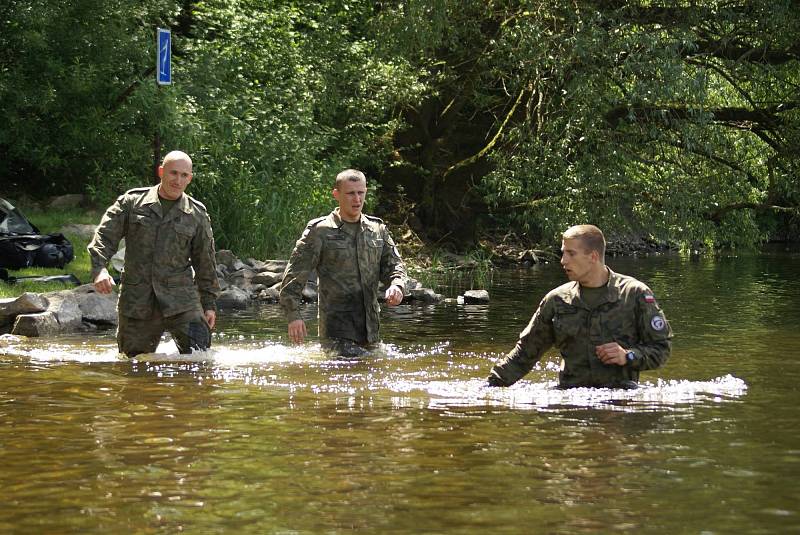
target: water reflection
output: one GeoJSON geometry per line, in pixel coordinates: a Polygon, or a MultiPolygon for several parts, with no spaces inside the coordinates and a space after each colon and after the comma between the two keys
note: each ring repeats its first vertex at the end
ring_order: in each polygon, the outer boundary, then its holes
{"type": "Polygon", "coordinates": [[[157,353],[131,362],[118,358],[113,333],[91,333],[44,341],[0,336],[0,487],[5,493],[0,512],[0,532],[277,533],[475,533],[574,532],[741,533],[788,532],[800,530],[800,428],[795,400],[800,374],[800,309],[799,256],[765,255],[760,257],[611,259],[611,268],[644,279],[653,287],[676,331],[673,356],[663,369],[643,375],[639,390],[557,389],[558,356],[550,351],[525,379],[507,390],[486,388],[483,381],[492,363],[511,347],[544,293],[564,280],[556,265],[497,274],[489,306],[466,306],[452,302],[426,307],[403,306],[382,312],[384,344],[366,359],[331,359],[314,342],[299,347],[286,344],[284,320],[275,306],[222,314],[212,350],[180,357],[171,341],[161,344],[157,353]]]}

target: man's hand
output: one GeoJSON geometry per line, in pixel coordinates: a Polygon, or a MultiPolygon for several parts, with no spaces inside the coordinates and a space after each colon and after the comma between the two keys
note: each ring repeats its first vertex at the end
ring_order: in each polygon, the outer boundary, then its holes
{"type": "Polygon", "coordinates": [[[216,311],[214,310],[205,310],[204,313],[205,318],[208,325],[211,330],[215,329],[216,319],[216,311]]]}
{"type": "Polygon", "coordinates": [[[307,334],[306,326],[302,319],[298,319],[293,321],[288,324],[288,334],[291,341],[296,344],[302,343],[307,334]]]}
{"type": "Polygon", "coordinates": [[[403,299],[403,293],[401,289],[398,285],[392,285],[385,291],[385,299],[388,306],[395,306],[401,303],[403,299]]]}
{"type": "Polygon", "coordinates": [[[596,353],[599,359],[605,364],[615,364],[623,367],[626,363],[626,356],[627,350],[623,348],[616,342],[612,342],[596,346],[596,353]]]}
{"type": "Polygon", "coordinates": [[[112,292],[112,288],[115,284],[113,279],[108,272],[106,268],[103,268],[100,272],[95,278],[93,282],[95,290],[99,293],[104,294],[109,294],[112,292]]]}

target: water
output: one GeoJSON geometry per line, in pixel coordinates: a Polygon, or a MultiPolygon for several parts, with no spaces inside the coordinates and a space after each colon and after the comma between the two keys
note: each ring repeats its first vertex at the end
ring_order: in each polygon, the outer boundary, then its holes
{"type": "Polygon", "coordinates": [[[597,389],[555,390],[558,362],[552,350],[525,379],[510,389],[486,389],[482,382],[493,362],[511,347],[545,292],[565,279],[556,264],[495,274],[490,305],[403,306],[383,313],[384,344],[369,359],[329,360],[314,341],[300,348],[286,345],[284,321],[276,307],[221,314],[214,349],[177,362],[173,342],[164,342],[148,362],[119,361],[111,333],[33,340],[0,340],[0,533],[525,533],[800,533],[800,429],[798,425],[800,253],[780,251],[751,256],[686,259],[668,256],[608,260],[612,268],[650,283],[676,332],[672,357],[663,370],[642,373],[642,387],[634,392],[597,389]]]}

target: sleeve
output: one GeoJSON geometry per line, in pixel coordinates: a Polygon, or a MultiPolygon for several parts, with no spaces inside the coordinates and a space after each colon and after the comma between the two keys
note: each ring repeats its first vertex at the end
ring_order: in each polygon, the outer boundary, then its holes
{"type": "Polygon", "coordinates": [[[313,224],[309,225],[295,245],[284,273],[280,293],[280,304],[288,323],[301,318],[299,312],[302,296],[302,292],[308,280],[309,273],[317,267],[319,260],[322,246],[322,242],[313,224]]]}
{"type": "Polygon", "coordinates": [[[543,353],[553,345],[555,338],[553,328],[554,307],[552,299],[546,297],[540,304],[527,326],[522,332],[514,348],[507,354],[503,360],[492,368],[488,380],[492,386],[511,386],[531,370],[534,365],[539,361],[543,353]]]}
{"type": "Polygon", "coordinates": [[[645,285],[635,298],[635,307],[637,326],[637,342],[627,349],[634,351],[637,357],[630,365],[639,370],[649,370],[658,368],[665,364],[671,353],[671,341],[673,334],[671,327],[662,310],[656,301],[653,292],[645,285]]]}
{"type": "Polygon", "coordinates": [[[385,284],[387,288],[392,285],[398,285],[405,294],[407,277],[405,267],[396,244],[385,225],[382,225],[381,230],[384,242],[381,258],[380,273],[380,280],[385,284]]]}
{"type": "Polygon", "coordinates": [[[121,195],[104,213],[91,241],[87,247],[91,263],[91,277],[93,281],[103,268],[106,268],[111,258],[117,251],[121,239],[126,235],[128,226],[128,207],[126,203],[127,195],[121,195]]]}
{"type": "Polygon", "coordinates": [[[216,310],[216,300],[220,293],[220,287],[216,269],[215,248],[211,223],[209,216],[204,213],[199,230],[192,239],[191,257],[195,275],[195,281],[197,285],[203,310],[216,310]]]}

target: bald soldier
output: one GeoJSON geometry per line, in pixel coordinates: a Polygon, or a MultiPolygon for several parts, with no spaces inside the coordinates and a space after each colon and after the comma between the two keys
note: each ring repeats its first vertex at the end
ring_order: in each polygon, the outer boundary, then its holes
{"type": "Polygon", "coordinates": [[[280,296],[280,302],[288,321],[288,336],[293,343],[301,343],[307,335],[307,329],[299,311],[302,294],[310,272],[316,271],[318,277],[319,313],[319,335],[325,348],[340,355],[351,356],[362,354],[365,347],[379,340],[379,311],[378,294],[379,282],[383,282],[386,287],[384,298],[388,306],[394,306],[402,302],[406,276],[404,266],[394,241],[382,220],[362,213],[367,191],[366,177],[360,171],[349,169],[338,173],[332,193],[339,206],[327,216],[312,220],[296,244],[285,271],[280,296]]]}
{"type": "Polygon", "coordinates": [[[214,243],[210,219],[204,205],[184,192],[192,180],[192,160],[183,151],[172,151],[166,155],[158,171],[160,182],[157,186],[132,189],[121,195],[105,213],[88,248],[91,259],[94,285],[98,293],[109,294],[115,282],[107,270],[107,264],[116,252],[122,238],[126,239],[124,270],[121,280],[118,308],[119,322],[117,336],[119,351],[128,356],[155,351],[165,330],[170,332],[181,354],[209,348],[211,340],[210,334],[216,323],[216,299],[220,291],[215,265],[214,243]]]}
{"type": "Polygon", "coordinates": [[[605,265],[605,239],[600,229],[592,225],[577,225],[563,233],[561,264],[571,282],[550,291],[544,298],[512,351],[491,370],[488,380],[489,386],[510,386],[530,371],[546,350],[552,346],[559,348],[562,359],[562,369],[559,376],[559,387],[586,387],[636,388],[640,371],[655,369],[663,365],[670,355],[672,330],[649,287],[634,278],[615,273],[605,265]]]}

